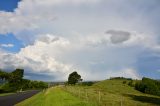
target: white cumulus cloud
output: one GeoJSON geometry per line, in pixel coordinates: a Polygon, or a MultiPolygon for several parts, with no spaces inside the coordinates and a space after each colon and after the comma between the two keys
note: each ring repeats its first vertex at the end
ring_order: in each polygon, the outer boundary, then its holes
{"type": "Polygon", "coordinates": [[[133,68],[129,68],[127,69],[120,70],[115,72],[114,70],[110,71],[109,71],[107,76],[109,77],[107,78],[112,77],[118,77],[116,76],[130,78],[137,79],[141,79],[141,78],[136,70],[132,69],[133,68]]]}
{"type": "Polygon", "coordinates": [[[11,48],[9,47],[14,47],[14,44],[0,44],[0,47],[4,47],[9,48],[7,47],[11,48]]]}
{"type": "MultiPolygon", "coordinates": [[[[22,0],[18,3],[18,7],[12,12],[0,11],[0,34],[6,34],[11,33],[26,46],[22,48],[16,53],[11,53],[5,52],[0,48],[0,68],[5,69],[9,69],[22,67],[28,72],[45,74],[50,75],[57,76],[56,79],[66,79],[68,74],[74,70],[74,67],[86,79],[104,79],[109,76],[123,76],[135,78],[139,78],[138,71],[136,67],[137,61],[144,52],[147,51],[159,54],[160,48],[157,31],[157,27],[152,23],[157,23],[156,19],[159,8],[152,1],[143,3],[140,1],[136,1],[134,6],[132,1],[122,0],[74,0],[22,0]],[[149,7],[155,7],[151,9],[150,13],[146,12],[149,7]]],[[[0,47],[13,47],[15,45],[9,44],[1,44],[0,47]]]]}

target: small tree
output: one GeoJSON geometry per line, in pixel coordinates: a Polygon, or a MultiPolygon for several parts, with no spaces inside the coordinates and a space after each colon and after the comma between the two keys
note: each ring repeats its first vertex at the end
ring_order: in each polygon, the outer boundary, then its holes
{"type": "Polygon", "coordinates": [[[3,80],[8,80],[9,76],[9,73],[5,72],[0,70],[0,79],[3,80]]]}
{"type": "Polygon", "coordinates": [[[18,83],[22,81],[23,77],[24,70],[22,69],[17,69],[15,70],[11,73],[10,74],[9,82],[16,83],[17,82],[18,83]]]}
{"type": "Polygon", "coordinates": [[[78,81],[82,81],[81,76],[75,71],[70,74],[69,75],[68,80],[68,84],[74,84],[75,85],[78,81]]]}
{"type": "Polygon", "coordinates": [[[22,83],[24,70],[22,69],[18,69],[14,70],[14,71],[10,73],[8,81],[10,86],[12,89],[14,91],[22,88],[22,83]]]}

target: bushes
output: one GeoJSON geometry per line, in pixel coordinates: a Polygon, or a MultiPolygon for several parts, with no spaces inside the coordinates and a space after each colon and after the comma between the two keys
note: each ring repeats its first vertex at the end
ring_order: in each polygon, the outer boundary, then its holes
{"type": "Polygon", "coordinates": [[[40,89],[47,88],[48,86],[48,84],[44,82],[40,81],[32,81],[27,79],[23,79],[24,70],[22,69],[18,69],[14,70],[14,71],[10,73],[6,73],[6,72],[0,70],[0,80],[3,80],[0,82],[6,82],[1,84],[3,85],[0,86],[0,90],[1,94],[3,92],[12,92],[17,91],[23,89],[21,90],[32,89],[40,89]]]}
{"type": "Polygon", "coordinates": [[[124,84],[125,84],[128,82],[126,81],[121,82],[124,84]]]}
{"type": "Polygon", "coordinates": [[[23,90],[26,89],[43,89],[48,87],[48,84],[44,82],[40,81],[32,81],[27,79],[23,79],[21,87],[23,90]]]}
{"type": "Polygon", "coordinates": [[[24,80],[23,78],[22,83],[19,84],[11,83],[8,82],[2,85],[1,85],[0,89],[0,93],[2,93],[13,92],[18,91],[22,89],[23,90],[38,89],[43,89],[48,87],[48,84],[46,82],[38,81],[33,81],[25,79],[24,80]]]}
{"type": "Polygon", "coordinates": [[[91,86],[95,83],[91,81],[87,82],[82,82],[82,85],[85,86],[91,86]]]}
{"type": "Polygon", "coordinates": [[[2,85],[1,85],[0,89],[0,93],[6,93],[14,91],[13,90],[13,89],[8,82],[6,83],[2,85]]]}
{"type": "Polygon", "coordinates": [[[110,80],[133,80],[131,78],[119,77],[110,77],[110,80]]]}
{"type": "Polygon", "coordinates": [[[135,87],[137,80],[130,80],[128,83],[129,86],[134,87],[135,87]]]}
{"type": "Polygon", "coordinates": [[[135,80],[129,79],[131,80],[125,80],[121,83],[126,84],[129,86],[134,87],[135,87],[135,80]]]}
{"type": "Polygon", "coordinates": [[[5,72],[1,70],[0,71],[0,78],[3,82],[3,80],[8,80],[9,76],[9,73],[5,72]]]}
{"type": "Polygon", "coordinates": [[[160,81],[155,80],[147,78],[143,77],[145,78],[142,78],[142,81],[136,83],[135,88],[137,90],[142,91],[140,92],[151,94],[160,96],[160,81]]]}
{"type": "Polygon", "coordinates": [[[49,87],[48,86],[48,84],[44,82],[40,81],[30,81],[30,88],[41,89],[49,87]]]}

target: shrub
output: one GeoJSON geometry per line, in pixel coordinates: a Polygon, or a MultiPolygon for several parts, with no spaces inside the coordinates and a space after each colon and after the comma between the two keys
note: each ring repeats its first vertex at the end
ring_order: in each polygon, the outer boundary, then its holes
{"type": "Polygon", "coordinates": [[[131,81],[129,81],[128,85],[132,87],[136,86],[135,85],[132,79],[131,81]]]}
{"type": "Polygon", "coordinates": [[[136,89],[144,93],[152,94],[155,95],[159,95],[160,97],[160,81],[155,80],[147,78],[144,77],[143,79],[142,77],[142,81],[136,83],[135,88],[136,89]]]}
{"type": "Polygon", "coordinates": [[[119,77],[110,77],[110,80],[133,80],[131,78],[119,77]]]}
{"type": "Polygon", "coordinates": [[[95,83],[91,81],[87,82],[82,82],[82,85],[85,86],[91,86],[95,83]]]}
{"type": "Polygon", "coordinates": [[[127,82],[128,81],[123,81],[123,84],[126,84],[127,82]]]}

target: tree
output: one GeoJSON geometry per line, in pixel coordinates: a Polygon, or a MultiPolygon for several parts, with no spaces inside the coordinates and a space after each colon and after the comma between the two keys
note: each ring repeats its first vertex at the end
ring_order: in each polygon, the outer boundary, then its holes
{"type": "Polygon", "coordinates": [[[10,88],[14,91],[22,88],[22,83],[24,70],[22,69],[17,69],[12,72],[10,74],[8,81],[10,88]]]}
{"type": "Polygon", "coordinates": [[[78,81],[82,81],[81,76],[75,71],[70,74],[69,75],[68,80],[68,84],[74,84],[75,85],[78,81]]]}
{"type": "Polygon", "coordinates": [[[6,81],[0,88],[0,93],[3,92],[11,92],[19,90],[34,89],[43,89],[48,87],[48,84],[46,82],[40,81],[32,81],[27,79],[23,79],[24,69],[15,69],[17,70],[12,71],[14,72],[8,73],[4,71],[0,70],[0,80],[2,80],[6,81]]]}
{"type": "Polygon", "coordinates": [[[17,69],[11,73],[10,74],[9,82],[15,83],[20,82],[22,81],[23,77],[24,69],[17,69]]]}
{"type": "Polygon", "coordinates": [[[160,81],[156,80],[155,80],[148,78],[143,77],[142,80],[142,81],[137,82],[135,86],[135,90],[136,89],[144,93],[152,94],[155,95],[159,95],[160,97],[160,81]]]}
{"type": "Polygon", "coordinates": [[[9,73],[5,72],[0,70],[0,79],[3,80],[8,80],[9,76],[9,73]]]}

